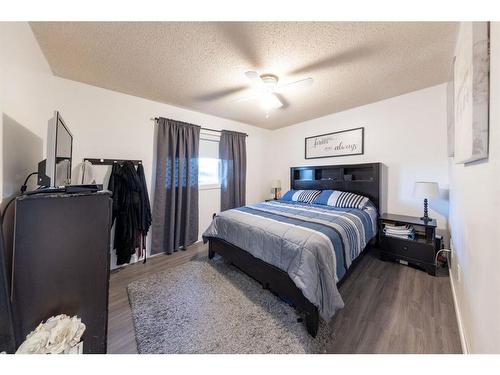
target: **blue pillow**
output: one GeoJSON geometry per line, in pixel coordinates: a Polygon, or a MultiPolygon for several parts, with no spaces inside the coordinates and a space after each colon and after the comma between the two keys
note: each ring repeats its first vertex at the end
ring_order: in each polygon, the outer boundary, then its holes
{"type": "Polygon", "coordinates": [[[293,195],[295,194],[296,190],[292,190],[294,189],[290,190],[282,196],[281,200],[288,201],[292,201],[293,195]]]}
{"type": "Polygon", "coordinates": [[[313,203],[316,204],[318,204],[327,205],[330,197],[333,192],[333,190],[323,190],[313,203]]]}

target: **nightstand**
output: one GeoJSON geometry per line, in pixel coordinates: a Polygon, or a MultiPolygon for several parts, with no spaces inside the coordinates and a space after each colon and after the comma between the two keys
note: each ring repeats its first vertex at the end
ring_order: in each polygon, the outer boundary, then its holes
{"type": "Polygon", "coordinates": [[[435,276],[436,272],[434,260],[437,249],[441,246],[441,241],[436,239],[436,231],[437,223],[435,219],[425,222],[417,217],[389,214],[382,214],[378,220],[378,230],[380,253],[381,260],[395,260],[405,264],[411,264],[423,269],[429,274],[435,276]],[[411,225],[415,230],[415,239],[406,239],[388,236],[384,234],[383,230],[386,224],[399,226],[404,225],[411,225]]]}

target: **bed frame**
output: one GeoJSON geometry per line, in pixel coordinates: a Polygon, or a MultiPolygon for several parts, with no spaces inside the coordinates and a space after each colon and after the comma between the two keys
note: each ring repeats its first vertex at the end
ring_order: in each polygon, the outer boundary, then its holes
{"type": "MultiPolygon", "coordinates": [[[[253,256],[244,250],[221,239],[209,237],[209,259],[213,258],[216,253],[251,277],[261,283],[264,288],[269,290],[301,312],[305,314],[305,323],[308,333],[314,338],[318,332],[319,320],[318,308],[305,298],[302,292],[294,283],[286,272],[253,256]]],[[[329,189],[347,191],[367,196],[376,206],[379,212],[381,195],[380,163],[319,166],[291,167],[290,183],[291,189],[318,189],[322,190],[329,189]]],[[[361,254],[352,264],[344,276],[337,285],[341,284],[351,272],[361,257],[361,254]]],[[[373,244],[376,239],[375,237],[366,248],[373,244]]]]}

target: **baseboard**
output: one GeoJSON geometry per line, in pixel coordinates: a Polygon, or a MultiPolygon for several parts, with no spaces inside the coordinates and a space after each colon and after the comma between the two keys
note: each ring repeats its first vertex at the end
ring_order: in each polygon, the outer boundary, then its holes
{"type": "MultiPolygon", "coordinates": [[[[143,262],[144,260],[144,258],[138,258],[140,259],[135,259],[135,260],[129,263],[124,264],[120,265],[116,265],[110,269],[110,272],[117,271],[122,269],[130,265],[131,265],[143,262]]],[[[161,253],[154,254],[152,255],[148,254],[147,257],[147,259],[153,258],[157,256],[164,255],[166,254],[163,252],[161,253]]],[[[201,242],[202,242],[202,239],[200,239],[191,245],[189,246],[192,246],[201,242]]]]}
{"type": "Polygon", "coordinates": [[[456,315],[458,326],[461,345],[462,350],[463,354],[470,354],[469,348],[466,337],[463,323],[456,293],[454,282],[454,278],[450,268],[450,282],[456,315]]]}

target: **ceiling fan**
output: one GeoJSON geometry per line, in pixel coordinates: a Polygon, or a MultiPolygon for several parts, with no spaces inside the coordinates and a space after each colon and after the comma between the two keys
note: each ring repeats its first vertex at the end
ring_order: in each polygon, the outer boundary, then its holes
{"type": "Polygon", "coordinates": [[[248,96],[235,99],[236,102],[239,102],[254,99],[259,99],[262,108],[267,111],[283,107],[285,103],[282,100],[279,95],[284,92],[289,90],[311,86],[313,82],[312,78],[306,78],[292,82],[280,85],[278,76],[271,74],[260,74],[255,71],[245,71],[245,76],[252,82],[255,93],[248,96]]]}

